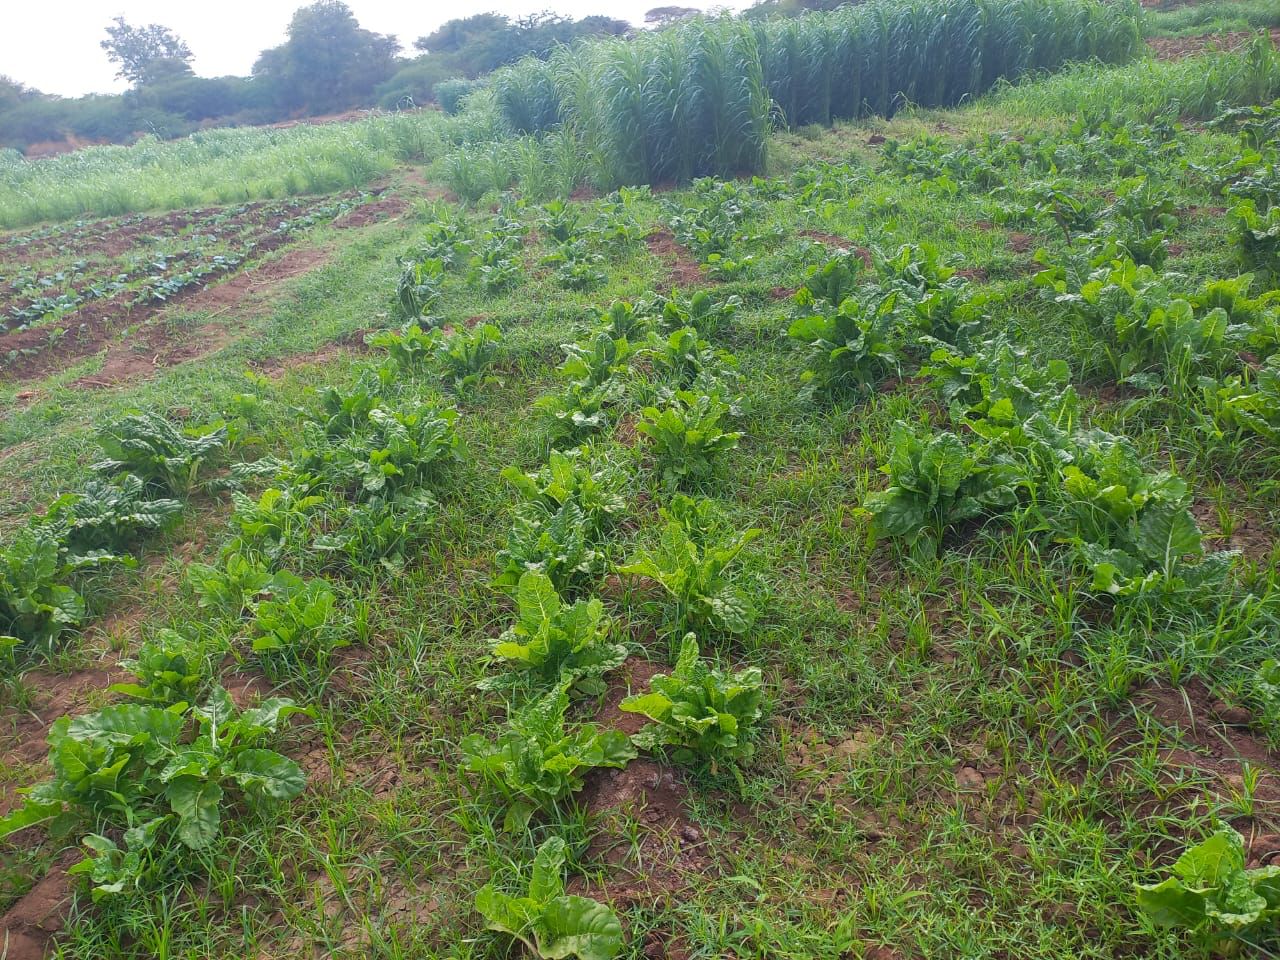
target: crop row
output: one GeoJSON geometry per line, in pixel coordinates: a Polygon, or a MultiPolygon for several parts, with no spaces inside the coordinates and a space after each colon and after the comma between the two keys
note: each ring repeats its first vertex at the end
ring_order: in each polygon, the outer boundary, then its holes
{"type": "Polygon", "coordinates": [[[164,240],[160,247],[107,265],[110,273],[91,267],[88,261],[77,261],[70,269],[44,275],[23,271],[9,281],[10,293],[17,296],[7,306],[5,322],[0,329],[24,329],[64,318],[89,302],[113,300],[123,294],[130,294],[120,302],[135,305],[164,301],[212,277],[235,270],[260,246],[274,247],[284,238],[322,222],[332,220],[363,201],[359,196],[301,206],[297,216],[252,221],[247,225],[232,212],[219,213],[195,223],[178,235],[164,240]]]}

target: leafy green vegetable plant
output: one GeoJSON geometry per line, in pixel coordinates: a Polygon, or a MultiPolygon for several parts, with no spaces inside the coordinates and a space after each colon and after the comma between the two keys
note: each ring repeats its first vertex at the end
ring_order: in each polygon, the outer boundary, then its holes
{"type": "Polygon", "coordinates": [[[643,715],[653,722],[632,737],[637,746],[649,750],[670,747],[676,762],[689,763],[696,759],[709,760],[713,766],[723,762],[734,764],[750,759],[754,749],[750,739],[751,729],[761,716],[762,676],[760,668],[752,667],[730,674],[701,660],[696,636],[690,632],[683,639],[675,669],[671,675],[657,675],[650,680],[650,692],[625,698],[619,706],[622,711],[643,715]]]}
{"type": "Polygon", "coordinates": [[[224,451],[227,441],[227,428],[222,426],[199,430],[181,428],[156,413],[141,413],[127,416],[101,434],[99,441],[107,458],[91,466],[95,471],[111,475],[126,472],[136,475],[146,483],[177,497],[186,497],[197,486],[200,470],[224,451]]]}
{"type": "Polygon", "coordinates": [[[733,570],[740,553],[762,531],[754,528],[737,533],[725,533],[718,524],[709,524],[705,514],[698,515],[694,501],[678,496],[662,514],[665,520],[658,544],[653,549],[642,549],[629,563],[618,568],[619,573],[645,577],[658,583],[674,602],[671,620],[682,631],[708,628],[731,634],[745,634],[755,622],[758,610],[750,591],[739,582],[733,570]]]}
{"type": "Polygon", "coordinates": [[[582,788],[585,773],[600,767],[623,768],[637,753],[626,733],[585,724],[571,732],[565,730],[565,713],[569,704],[566,682],[511,715],[506,730],[493,742],[478,734],[471,734],[460,741],[464,770],[478,775],[509,804],[506,822],[508,830],[525,824],[535,812],[546,810],[582,788]]]}
{"type": "Polygon", "coordinates": [[[1203,842],[1186,850],[1173,865],[1174,875],[1156,884],[1138,884],[1135,891],[1138,905],[1156,925],[1187,929],[1200,940],[1220,947],[1247,934],[1273,925],[1280,916],[1280,865],[1246,869],[1243,837],[1235,830],[1225,824],[1203,842]]]}
{"type": "Polygon", "coordinates": [[[867,494],[865,505],[872,517],[875,536],[901,538],[916,557],[926,558],[936,557],[946,532],[962,523],[1006,510],[1017,504],[1019,487],[1025,480],[1018,468],[980,445],[967,445],[952,432],[921,438],[906,423],[898,422],[893,429],[889,462],[881,468],[891,478],[887,490],[867,494]]]}
{"type": "MultiPolygon", "coordinates": [[[[570,681],[578,692],[597,693],[604,691],[601,676],[623,663],[627,653],[625,645],[610,640],[611,626],[600,599],[579,600],[569,606],[563,602],[549,577],[540,572],[530,571],[521,576],[516,589],[517,621],[490,645],[493,657],[544,685],[570,681]]],[[[495,687],[507,677],[485,682],[484,687],[495,687]]]]}
{"type": "Polygon", "coordinates": [[[592,899],[565,894],[562,874],[565,858],[565,840],[552,836],[542,843],[535,857],[532,876],[525,896],[514,897],[500,891],[492,884],[487,884],[476,893],[475,908],[485,918],[487,928],[514,936],[536,957],[552,960],[574,957],[584,960],[611,960],[622,951],[624,944],[622,927],[616,915],[606,906],[592,899]]]}
{"type": "Polygon", "coordinates": [[[661,468],[664,481],[669,485],[678,486],[709,478],[713,474],[716,462],[723,453],[737,448],[742,433],[722,430],[719,422],[733,409],[717,395],[699,394],[682,390],[675,393],[670,404],[662,408],[646,407],[636,425],[636,431],[648,438],[661,468]]]}

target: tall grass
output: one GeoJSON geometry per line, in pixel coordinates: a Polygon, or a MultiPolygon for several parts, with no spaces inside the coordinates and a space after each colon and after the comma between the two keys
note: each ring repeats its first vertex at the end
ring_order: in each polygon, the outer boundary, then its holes
{"type": "Polygon", "coordinates": [[[995,109],[1030,118],[1045,116],[1100,116],[1143,121],[1170,114],[1205,120],[1218,114],[1222,107],[1266,103],[1280,96],[1280,53],[1263,34],[1242,49],[1230,53],[1216,52],[1172,62],[1146,60],[1103,70],[1085,64],[1051,77],[1002,89],[984,101],[995,109]]]}
{"type": "Polygon", "coordinates": [[[748,23],[730,18],[696,21],[632,39],[609,39],[583,43],[544,62],[525,61],[496,73],[492,80],[493,101],[512,133],[540,135],[560,127],[572,127],[595,159],[599,185],[686,180],[706,174],[730,175],[761,170],[770,119],[801,125],[892,113],[903,105],[948,106],[975,97],[1002,79],[1015,79],[1033,71],[1056,69],[1071,60],[1123,61],[1132,57],[1141,44],[1136,3],[1103,4],[1094,0],[872,0],[863,4],[797,18],[748,23]]]}
{"type": "Polygon", "coordinates": [[[200,132],[172,143],[146,138],[133,145],[92,147],[50,158],[27,160],[9,152],[0,157],[0,227],[11,228],[43,222],[327,192],[364,185],[405,160],[431,160],[460,143],[499,136],[495,114],[477,110],[464,117],[446,117],[434,111],[374,115],[356,122],[273,128],[222,129],[200,132]]]}

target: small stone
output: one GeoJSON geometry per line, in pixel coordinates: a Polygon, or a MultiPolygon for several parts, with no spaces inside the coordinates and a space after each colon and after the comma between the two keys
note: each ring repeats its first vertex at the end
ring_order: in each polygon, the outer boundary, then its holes
{"type": "Polygon", "coordinates": [[[985,779],[979,771],[974,768],[969,766],[965,766],[960,769],[956,776],[956,781],[958,788],[965,790],[975,790],[982,789],[985,785],[985,779]]]}
{"type": "Polygon", "coordinates": [[[695,826],[691,824],[685,824],[680,831],[680,835],[683,840],[688,843],[697,843],[701,841],[702,835],[699,829],[695,826]]]}

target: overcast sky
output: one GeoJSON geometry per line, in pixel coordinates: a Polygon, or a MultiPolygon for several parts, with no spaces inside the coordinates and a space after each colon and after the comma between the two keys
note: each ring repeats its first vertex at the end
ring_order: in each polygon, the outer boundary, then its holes
{"type": "MultiPolygon", "coordinates": [[[[47,93],[76,96],[92,92],[117,92],[125,89],[98,43],[105,37],[104,28],[114,16],[122,15],[132,24],[162,23],[174,30],[195,53],[193,67],[200,76],[247,75],[261,50],[282,43],[291,14],[306,0],[219,0],[212,2],[157,0],[0,0],[0,73],[47,93]]],[[[448,19],[489,11],[518,16],[546,9],[577,18],[591,14],[604,14],[642,25],[644,12],[665,0],[459,0],[453,3],[409,2],[402,0],[346,0],[364,28],[397,35],[407,52],[414,38],[429,33],[448,19]]],[[[709,0],[680,0],[681,5],[703,8],[730,5],[709,0]]]]}

